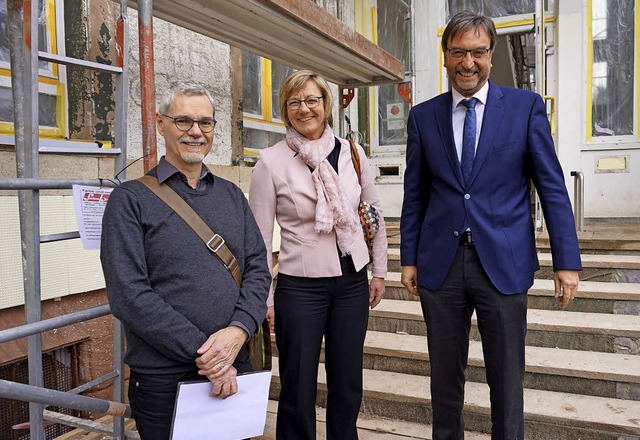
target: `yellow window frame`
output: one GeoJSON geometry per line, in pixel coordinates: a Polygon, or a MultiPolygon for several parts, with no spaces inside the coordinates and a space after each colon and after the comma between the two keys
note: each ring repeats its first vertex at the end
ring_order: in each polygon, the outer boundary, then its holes
{"type": "Polygon", "coordinates": [[[281,127],[285,125],[279,120],[273,118],[273,105],[274,105],[272,97],[273,86],[272,81],[272,62],[269,58],[260,57],[261,63],[261,115],[258,117],[246,113],[242,115],[245,121],[249,121],[281,127]]]}
{"type": "MultiPolygon", "coordinates": [[[[593,0],[587,0],[586,5],[586,10],[587,48],[587,67],[586,110],[586,138],[587,142],[593,142],[593,117],[592,113],[593,99],[593,0]]],[[[640,139],[640,75],[637,70],[640,66],[640,0],[635,0],[634,9],[634,19],[635,47],[634,51],[635,55],[634,60],[635,84],[636,84],[634,93],[635,97],[635,108],[636,116],[635,137],[640,139]]],[[[629,137],[634,135],[625,135],[629,137]]]]}
{"type": "MultiPolygon", "coordinates": [[[[39,136],[47,138],[64,138],[66,133],[66,125],[67,121],[66,84],[60,80],[60,73],[58,64],[51,62],[51,72],[40,72],[38,77],[39,89],[39,93],[43,93],[41,89],[55,87],[55,94],[49,93],[45,93],[56,97],[56,127],[39,127],[39,136]]],[[[45,4],[46,18],[48,39],[51,53],[58,54],[57,14],[55,0],[44,0],[45,4]]],[[[0,121],[0,134],[14,135],[14,123],[0,121]]],[[[9,68],[2,67],[0,70],[0,76],[7,77],[11,77],[11,72],[9,68]]]]}

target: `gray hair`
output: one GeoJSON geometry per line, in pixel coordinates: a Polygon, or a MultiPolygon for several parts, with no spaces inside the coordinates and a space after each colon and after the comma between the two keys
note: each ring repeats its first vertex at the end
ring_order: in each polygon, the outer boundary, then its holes
{"type": "Polygon", "coordinates": [[[192,81],[176,81],[171,83],[168,89],[161,96],[158,109],[159,113],[164,114],[168,112],[169,108],[176,96],[180,95],[191,96],[206,96],[210,102],[213,109],[213,115],[215,118],[215,107],[212,95],[207,89],[200,84],[192,81]]]}
{"type": "Polygon", "coordinates": [[[496,43],[497,34],[494,22],[489,17],[469,11],[462,11],[451,18],[444,31],[442,37],[441,44],[443,52],[447,50],[449,41],[459,34],[474,30],[484,29],[490,37],[490,50],[494,50],[496,43]]]}

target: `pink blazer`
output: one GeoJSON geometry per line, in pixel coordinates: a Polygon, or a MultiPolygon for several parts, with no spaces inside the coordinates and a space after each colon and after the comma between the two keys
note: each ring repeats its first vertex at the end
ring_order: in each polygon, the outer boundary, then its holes
{"type": "MultiPolygon", "coordinates": [[[[341,271],[335,233],[319,234],[314,231],[315,218],[316,192],[309,169],[302,159],[293,152],[283,140],[269,148],[262,150],[252,175],[249,196],[249,203],[265,241],[270,269],[272,268],[272,245],[275,219],[281,228],[281,240],[279,258],[279,272],[288,275],[315,278],[320,277],[341,276],[341,271]]],[[[380,211],[381,207],[368,161],[361,147],[357,146],[362,166],[361,187],[352,162],[348,140],[340,139],[342,146],[338,163],[339,176],[354,210],[356,210],[361,197],[380,211]]],[[[380,216],[380,229],[374,240],[372,255],[372,276],[385,278],[387,273],[387,240],[384,219],[380,216]]],[[[352,257],[356,270],[363,268],[370,260],[364,237],[357,242],[352,257]]],[[[267,303],[268,307],[273,305],[273,285],[267,303]]]]}

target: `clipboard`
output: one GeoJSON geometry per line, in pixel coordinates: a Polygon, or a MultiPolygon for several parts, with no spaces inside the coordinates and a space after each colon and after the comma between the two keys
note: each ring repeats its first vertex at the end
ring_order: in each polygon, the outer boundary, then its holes
{"type": "Polygon", "coordinates": [[[266,421],[267,408],[271,378],[271,371],[260,371],[237,376],[238,392],[230,397],[223,399],[210,396],[211,382],[179,382],[172,423],[171,434],[171,440],[189,440],[196,439],[219,440],[239,440],[263,435],[266,421]]]}

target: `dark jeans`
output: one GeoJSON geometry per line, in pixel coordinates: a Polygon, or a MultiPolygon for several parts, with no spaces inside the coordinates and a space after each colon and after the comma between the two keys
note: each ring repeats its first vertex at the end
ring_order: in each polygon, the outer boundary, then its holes
{"type": "Polygon", "coordinates": [[[433,440],[462,440],[464,436],[464,424],[463,417],[465,374],[468,359],[469,337],[472,313],[475,309],[482,342],[487,382],[490,388],[492,431],[492,440],[522,440],[524,436],[523,391],[527,302],[527,292],[511,295],[503,295],[495,288],[485,272],[474,246],[460,246],[448,275],[439,290],[429,291],[420,287],[420,298],[426,323],[431,371],[431,387],[433,418],[433,440]]]}
{"type": "MultiPolygon", "coordinates": [[[[145,374],[131,370],[128,392],[129,402],[132,409],[132,417],[136,422],[136,426],[142,440],[169,440],[170,436],[178,385],[179,382],[208,380],[203,376],[199,375],[194,362],[194,369],[188,372],[169,374],[145,374]]],[[[243,347],[237,357],[234,366],[240,373],[251,371],[247,350],[243,347]]]]}
{"type": "Polygon", "coordinates": [[[297,277],[279,274],[275,297],[275,324],[276,340],[279,353],[279,367],[281,386],[276,427],[277,440],[312,440],[316,438],[316,425],[315,408],[317,393],[317,375],[323,336],[325,341],[325,365],[328,389],[326,418],[327,440],[357,440],[356,422],[362,398],[362,367],[363,347],[368,319],[368,283],[366,269],[356,272],[349,257],[340,259],[343,266],[343,275],[338,277],[313,278],[297,277]]]}

